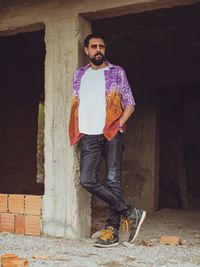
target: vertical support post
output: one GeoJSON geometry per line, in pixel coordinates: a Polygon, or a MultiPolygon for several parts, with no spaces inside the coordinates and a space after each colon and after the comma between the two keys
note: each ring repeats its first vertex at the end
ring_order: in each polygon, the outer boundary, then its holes
{"type": "Polygon", "coordinates": [[[68,128],[70,113],[70,107],[72,87],[72,75],[81,60],[79,51],[80,47],[80,41],[82,38],[82,32],[90,31],[90,23],[81,21],[81,32],[79,28],[79,17],[74,15],[70,18],[60,21],[46,24],[45,38],[46,48],[45,73],[45,191],[43,201],[43,233],[52,236],[58,236],[70,238],[78,238],[82,236],[88,236],[90,232],[90,198],[86,192],[80,188],[79,181],[79,169],[77,149],[69,146],[68,128]]]}

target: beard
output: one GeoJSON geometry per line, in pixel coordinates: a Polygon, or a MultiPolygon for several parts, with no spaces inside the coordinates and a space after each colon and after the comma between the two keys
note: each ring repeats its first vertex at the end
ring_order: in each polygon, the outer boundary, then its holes
{"type": "Polygon", "coordinates": [[[94,65],[99,66],[104,62],[105,58],[105,57],[102,53],[98,52],[93,56],[95,57],[89,59],[91,60],[91,61],[94,65]],[[102,56],[98,58],[97,56],[102,56]]]}

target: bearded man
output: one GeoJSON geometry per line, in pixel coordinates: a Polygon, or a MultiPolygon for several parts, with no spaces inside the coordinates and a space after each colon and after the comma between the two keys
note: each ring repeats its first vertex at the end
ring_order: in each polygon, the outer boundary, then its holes
{"type": "Polygon", "coordinates": [[[135,110],[135,101],[125,73],[122,67],[114,65],[107,61],[105,57],[106,47],[105,37],[101,34],[89,34],[84,41],[84,49],[86,54],[90,60],[90,64],[76,70],[73,77],[73,94],[69,130],[70,143],[73,145],[79,143],[81,156],[80,159],[80,183],[86,190],[98,197],[109,205],[110,213],[104,228],[94,244],[96,247],[111,247],[119,245],[119,230],[121,216],[124,222],[129,225],[130,233],[128,242],[133,243],[138,234],[147,212],[130,205],[125,202],[122,193],[122,186],[121,182],[122,176],[122,156],[124,148],[124,125],[135,110]],[[106,177],[106,184],[101,183],[98,179],[98,174],[101,162],[104,157],[105,159],[107,176],[106,177]]]}

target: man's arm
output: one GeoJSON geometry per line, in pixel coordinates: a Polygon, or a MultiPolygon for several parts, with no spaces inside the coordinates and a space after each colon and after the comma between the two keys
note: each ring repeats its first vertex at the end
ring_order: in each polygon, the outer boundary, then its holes
{"type": "Polygon", "coordinates": [[[132,114],[134,112],[135,108],[135,101],[128,81],[127,78],[126,74],[122,68],[120,73],[122,78],[121,91],[121,96],[122,106],[124,110],[123,109],[123,113],[119,120],[120,127],[121,129],[132,114]]]}
{"type": "Polygon", "coordinates": [[[133,113],[135,110],[135,109],[134,105],[129,105],[131,106],[127,106],[124,110],[122,115],[119,120],[120,126],[120,128],[122,128],[126,122],[133,113]]]}

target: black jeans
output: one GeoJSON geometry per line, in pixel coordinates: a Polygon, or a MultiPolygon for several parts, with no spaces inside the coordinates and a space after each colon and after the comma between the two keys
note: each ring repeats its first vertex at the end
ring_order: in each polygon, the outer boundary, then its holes
{"type": "Polygon", "coordinates": [[[97,135],[85,135],[81,138],[80,143],[81,157],[80,178],[80,182],[83,187],[91,193],[98,197],[109,205],[110,212],[110,216],[107,220],[107,225],[112,226],[115,228],[119,229],[120,223],[120,216],[128,210],[128,206],[123,199],[122,194],[122,184],[121,186],[122,168],[121,164],[124,145],[124,133],[118,132],[116,136],[110,141],[105,138],[103,134],[97,135]],[[98,173],[103,156],[105,158],[107,175],[106,180],[106,185],[102,184],[98,179],[98,173]]]}

